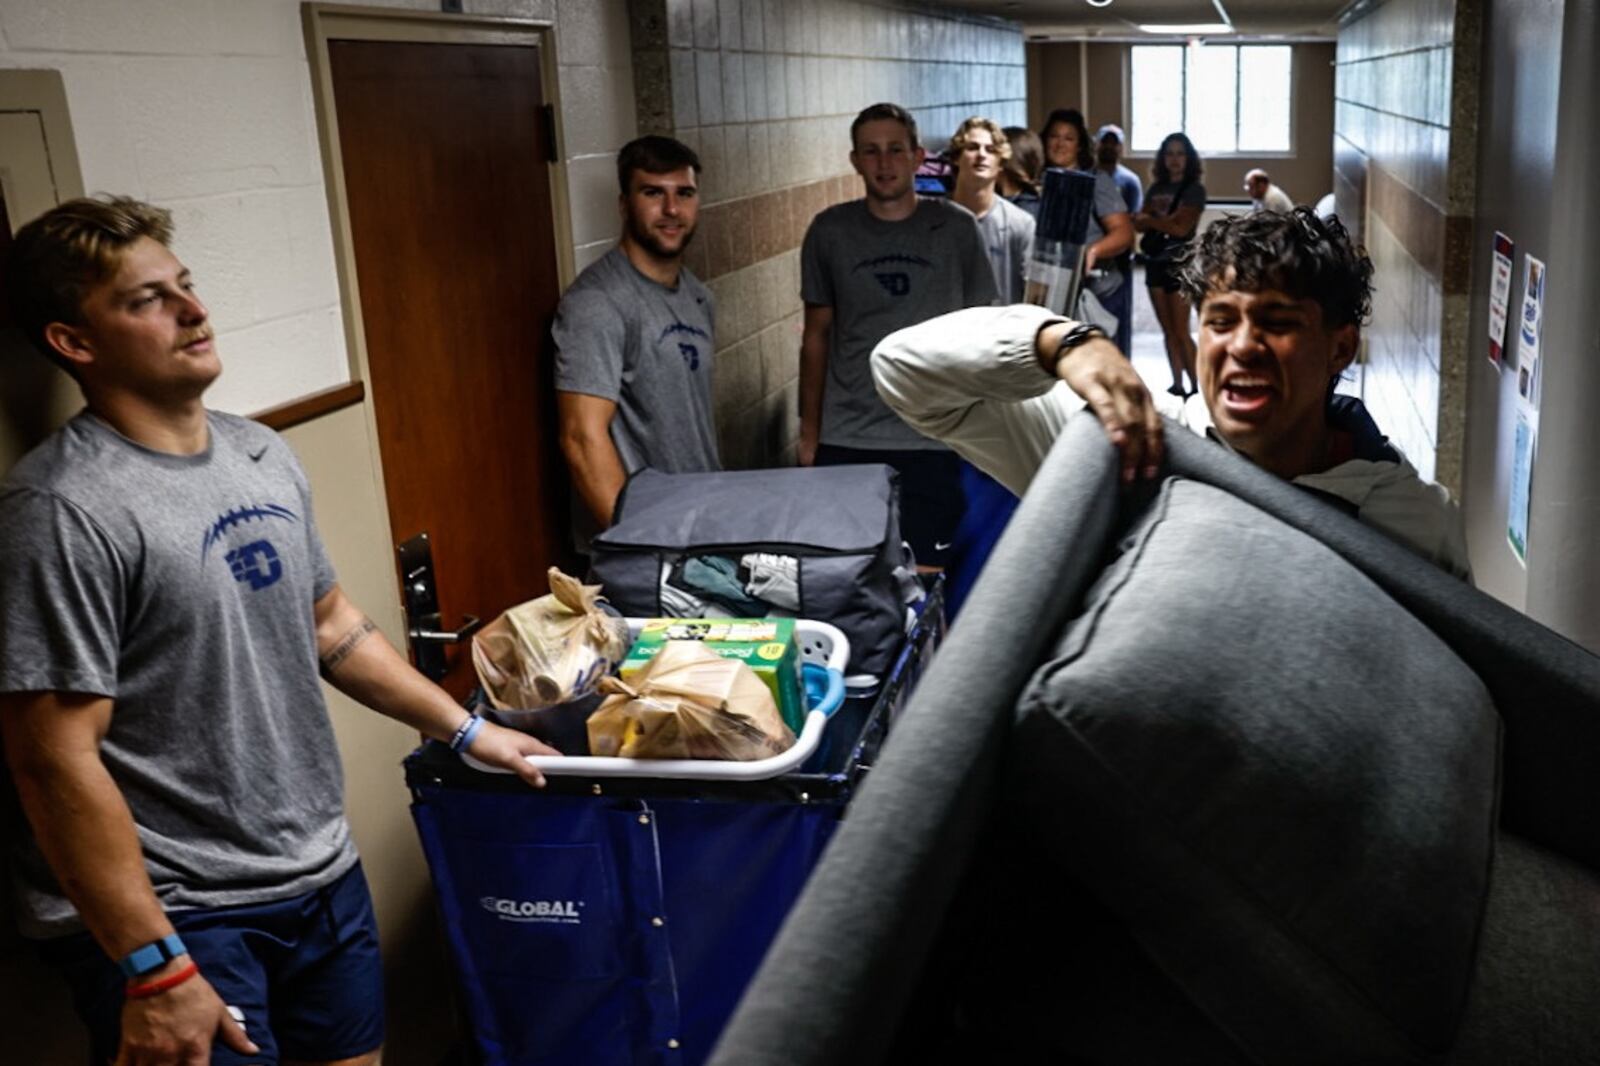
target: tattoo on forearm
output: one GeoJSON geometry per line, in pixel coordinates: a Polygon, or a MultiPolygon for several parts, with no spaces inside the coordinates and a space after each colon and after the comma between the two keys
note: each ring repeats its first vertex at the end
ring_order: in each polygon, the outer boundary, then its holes
{"type": "Polygon", "coordinates": [[[369,618],[363,617],[360,623],[349,631],[320,661],[323,673],[329,674],[339,666],[377,627],[369,618]]]}

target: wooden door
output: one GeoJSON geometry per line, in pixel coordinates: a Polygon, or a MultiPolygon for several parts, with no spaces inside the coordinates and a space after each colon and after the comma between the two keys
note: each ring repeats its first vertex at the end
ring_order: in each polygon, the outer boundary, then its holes
{"type": "MultiPolygon", "coordinates": [[[[568,560],[568,492],[556,442],[549,327],[559,295],[539,51],[532,47],[334,40],[328,48],[373,403],[394,544],[426,531],[431,535],[442,625],[454,628],[465,614],[488,621],[505,608],[547,591],[546,567],[568,560]]],[[[463,645],[454,651],[445,687],[461,697],[473,684],[470,657],[463,645]]]]}

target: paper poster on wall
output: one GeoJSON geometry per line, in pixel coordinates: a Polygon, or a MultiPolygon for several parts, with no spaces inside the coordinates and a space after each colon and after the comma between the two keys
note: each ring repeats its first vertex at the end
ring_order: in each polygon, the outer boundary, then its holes
{"type": "Polygon", "coordinates": [[[1489,360],[1499,369],[1503,360],[1505,331],[1514,264],[1514,244],[1509,237],[1498,231],[1494,234],[1489,312],[1489,360]]]}
{"type": "Polygon", "coordinates": [[[1526,566],[1527,544],[1531,494],[1531,474],[1536,442],[1536,431],[1527,411],[1518,411],[1516,423],[1511,490],[1507,531],[1508,541],[1518,561],[1526,566]]]}
{"type": "Polygon", "coordinates": [[[1543,297],[1546,275],[1544,263],[1528,254],[1525,258],[1525,288],[1518,337],[1517,369],[1518,375],[1518,393],[1529,405],[1537,407],[1543,297]]]}

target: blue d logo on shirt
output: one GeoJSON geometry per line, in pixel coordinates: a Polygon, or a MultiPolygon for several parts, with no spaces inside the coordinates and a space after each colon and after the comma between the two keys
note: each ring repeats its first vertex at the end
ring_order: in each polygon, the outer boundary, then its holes
{"type": "Polygon", "coordinates": [[[270,542],[261,539],[229,551],[224,557],[235,579],[241,582],[247,582],[255,592],[275,584],[282,576],[283,566],[280,557],[270,542]]]}
{"type": "Polygon", "coordinates": [[[910,291],[910,278],[908,274],[902,273],[876,273],[875,277],[878,281],[889,294],[897,297],[907,295],[910,291]]]}

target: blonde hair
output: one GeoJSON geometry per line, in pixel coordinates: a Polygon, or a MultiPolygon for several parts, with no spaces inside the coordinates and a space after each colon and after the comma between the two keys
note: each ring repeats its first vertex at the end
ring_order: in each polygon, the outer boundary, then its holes
{"type": "Polygon", "coordinates": [[[993,146],[999,159],[1004,162],[1011,158],[1012,152],[1009,141],[1003,129],[992,120],[978,116],[973,116],[964,121],[951,138],[950,147],[953,153],[960,153],[967,145],[967,136],[973,129],[984,129],[990,133],[993,146]]]}
{"type": "Polygon", "coordinates": [[[172,216],[167,210],[128,197],[102,196],[66,201],[20,228],[7,255],[4,271],[6,294],[13,319],[34,346],[59,364],[65,365],[45,340],[45,329],[52,323],[82,324],[82,304],[90,289],[114,275],[127,248],[145,236],[167,246],[172,238],[172,216]]]}

